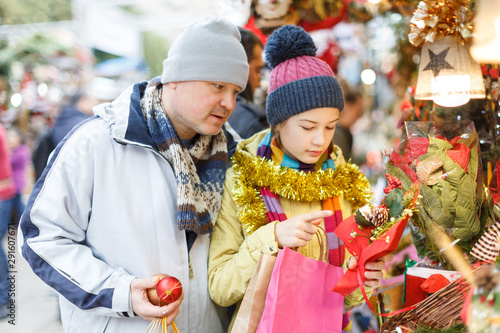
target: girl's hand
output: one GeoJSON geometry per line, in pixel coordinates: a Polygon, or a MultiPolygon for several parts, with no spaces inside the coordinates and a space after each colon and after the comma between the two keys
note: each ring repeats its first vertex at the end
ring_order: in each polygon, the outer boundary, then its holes
{"type": "Polygon", "coordinates": [[[282,222],[276,223],[275,234],[276,241],[280,248],[287,247],[292,248],[305,246],[313,237],[317,231],[317,227],[325,217],[331,216],[334,212],[328,210],[327,210],[298,215],[292,218],[290,218],[282,222]]]}
{"type": "MultiPolygon", "coordinates": [[[[366,270],[364,275],[367,280],[364,283],[365,286],[370,287],[377,287],[379,284],[379,280],[384,277],[382,272],[385,268],[385,263],[393,260],[393,254],[387,254],[387,255],[377,258],[375,262],[368,262],[364,265],[366,270]]],[[[357,266],[357,260],[354,256],[350,258],[348,266],[349,269],[355,269],[357,266]]]]}

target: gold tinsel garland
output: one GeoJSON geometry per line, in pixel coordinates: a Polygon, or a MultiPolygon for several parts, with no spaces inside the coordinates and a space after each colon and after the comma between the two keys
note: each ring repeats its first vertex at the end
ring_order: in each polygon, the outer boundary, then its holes
{"type": "Polygon", "coordinates": [[[456,36],[460,40],[463,46],[469,40],[472,35],[474,13],[470,8],[471,0],[421,0],[413,15],[411,22],[411,27],[409,35],[409,42],[416,46],[420,46],[425,42],[434,42],[438,36],[456,36]]]}
{"type": "Polygon", "coordinates": [[[233,155],[233,167],[235,175],[235,182],[232,192],[236,202],[242,209],[238,215],[247,233],[251,234],[262,226],[268,223],[266,216],[267,209],[260,193],[260,187],[269,187],[271,192],[288,199],[305,202],[320,201],[338,196],[344,193],[346,199],[355,210],[370,202],[372,197],[370,184],[364,175],[359,170],[356,165],[349,163],[337,166],[335,170],[330,169],[307,173],[286,167],[281,166],[273,161],[252,155],[248,152],[238,151],[233,155]]]}

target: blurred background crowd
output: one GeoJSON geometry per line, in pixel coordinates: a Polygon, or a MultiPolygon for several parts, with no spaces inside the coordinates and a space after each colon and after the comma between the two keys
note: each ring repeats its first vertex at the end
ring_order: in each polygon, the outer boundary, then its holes
{"type": "MultiPolygon", "coordinates": [[[[356,109],[340,130],[344,135],[337,135],[338,142],[347,136],[348,142],[343,144],[346,154],[357,163],[375,184],[383,170],[379,151],[390,146],[393,139],[398,137],[398,123],[402,115],[400,105],[418,65],[418,51],[401,53],[403,47],[411,49],[402,30],[410,18],[388,1],[336,1],[336,8],[323,7],[330,10],[328,19],[322,21],[313,7],[307,10],[290,1],[220,1],[180,0],[160,1],[116,0],[92,1],[72,0],[24,1],[1,0],[0,15],[0,121],[12,139],[11,149],[14,169],[21,169],[24,185],[19,189],[24,199],[43,168],[47,153],[77,123],[92,114],[91,107],[99,103],[113,100],[128,85],[161,74],[162,62],[168,51],[170,43],[178,36],[183,25],[207,14],[223,15],[235,23],[257,33],[264,44],[267,35],[278,26],[289,23],[301,25],[312,34],[318,47],[317,55],[329,64],[351,94],[356,109]],[[13,161],[19,149],[28,162],[21,164],[13,161]],[[40,143],[42,152],[35,152],[40,143]],[[52,145],[46,139],[49,135],[52,139],[52,145]]],[[[264,60],[259,85],[252,96],[255,103],[264,106],[269,69],[264,60]]]]}
{"type": "MultiPolygon", "coordinates": [[[[483,169],[491,171],[491,163],[497,159],[500,152],[497,148],[499,107],[498,64],[481,68],[488,89],[486,99],[473,100],[464,106],[451,109],[437,106],[431,101],[414,100],[420,58],[420,48],[413,46],[408,39],[412,15],[419,1],[415,0],[96,0],[0,0],[0,122],[8,154],[1,155],[10,163],[15,184],[16,198],[12,211],[12,220],[16,221],[35,182],[42,172],[50,152],[74,125],[92,115],[92,107],[100,103],[112,101],[129,85],[161,74],[162,65],[171,44],[181,32],[182,26],[210,14],[223,16],[237,25],[255,33],[263,46],[273,30],[285,24],[299,25],[311,34],[318,48],[317,56],[328,63],[343,86],[348,112],[343,112],[334,141],[342,147],[345,155],[358,165],[371,182],[376,194],[383,195],[385,169],[381,152],[394,147],[404,134],[404,121],[473,120],[478,135],[483,169]]],[[[240,97],[264,110],[270,70],[263,57],[261,47],[256,59],[257,75],[249,81],[253,91],[240,97]]],[[[466,1],[473,10],[475,1],[466,1]]],[[[375,196],[375,204],[383,198],[375,196]]]]}

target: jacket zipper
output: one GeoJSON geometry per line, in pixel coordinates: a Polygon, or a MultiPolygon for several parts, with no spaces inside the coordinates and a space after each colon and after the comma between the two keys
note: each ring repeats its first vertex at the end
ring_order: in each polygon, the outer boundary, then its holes
{"type": "MultiPolygon", "coordinates": [[[[167,159],[161,154],[150,146],[149,145],[145,145],[139,144],[135,142],[127,140],[119,140],[115,138],[114,139],[115,141],[119,143],[131,144],[132,145],[146,149],[151,151],[165,160],[171,167],[173,170],[173,167],[167,159]]],[[[189,250],[187,253],[188,261],[189,273],[189,277],[191,280],[194,276],[194,272],[192,268],[189,250]]],[[[187,239],[186,237],[186,241],[187,243],[187,239]]]]}

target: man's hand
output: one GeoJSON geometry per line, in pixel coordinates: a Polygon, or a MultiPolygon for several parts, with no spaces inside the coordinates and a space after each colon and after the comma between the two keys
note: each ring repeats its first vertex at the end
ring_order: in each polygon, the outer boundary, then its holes
{"type": "Polygon", "coordinates": [[[173,322],[179,311],[179,307],[184,297],[184,291],[178,300],[166,306],[161,306],[153,305],[149,300],[147,294],[147,289],[155,287],[161,278],[158,276],[143,279],[141,278],[137,278],[133,280],[130,287],[131,293],[132,306],[134,313],[146,320],[151,321],[156,318],[167,317],[167,323],[169,326],[173,322]]]}
{"type": "Polygon", "coordinates": [[[298,215],[276,224],[275,237],[279,247],[288,247],[290,248],[306,246],[308,241],[312,239],[317,230],[317,225],[320,225],[322,219],[331,215],[333,212],[329,210],[321,211],[298,215]]]}
{"type": "MultiPolygon", "coordinates": [[[[375,262],[368,262],[364,265],[366,270],[364,275],[367,280],[364,283],[365,286],[370,287],[376,287],[379,285],[379,281],[383,276],[383,272],[381,271],[385,269],[385,263],[390,261],[394,258],[392,254],[387,254],[387,255],[377,258],[375,262]]],[[[348,265],[348,269],[355,269],[357,266],[357,260],[354,256],[350,258],[348,265]]]]}

